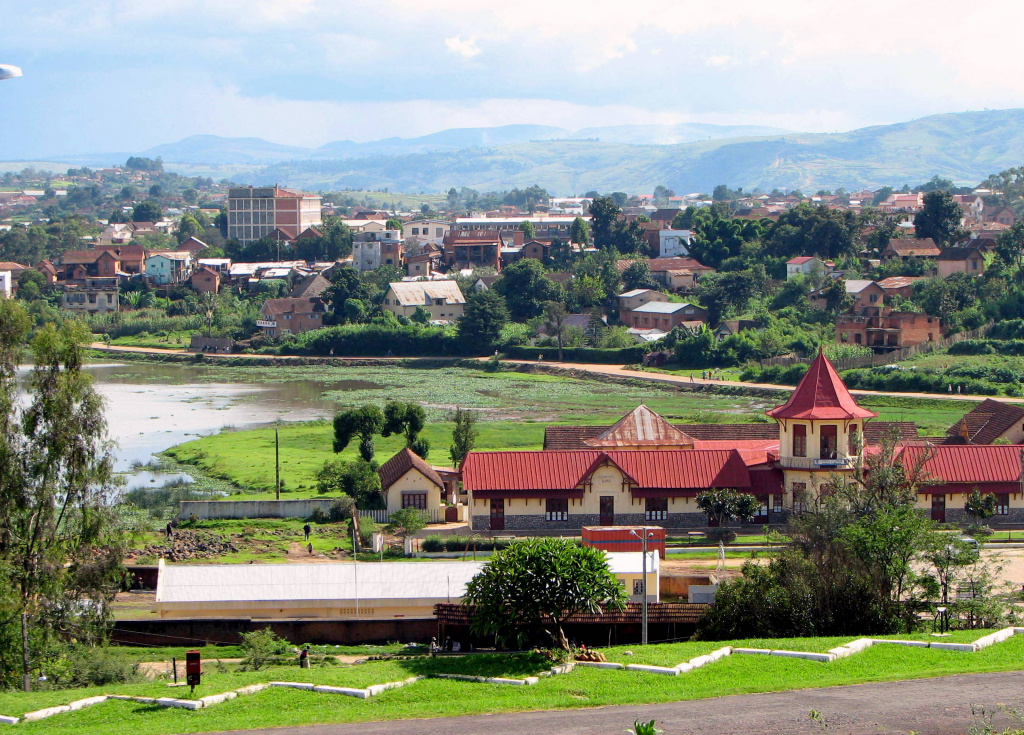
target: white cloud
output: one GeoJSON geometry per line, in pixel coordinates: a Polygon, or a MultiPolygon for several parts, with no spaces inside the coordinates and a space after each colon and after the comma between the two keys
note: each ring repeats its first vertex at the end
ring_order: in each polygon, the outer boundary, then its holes
{"type": "Polygon", "coordinates": [[[479,55],[482,51],[477,45],[477,41],[476,37],[471,37],[464,40],[459,36],[444,38],[445,46],[449,51],[466,59],[469,59],[479,55]]]}
{"type": "Polygon", "coordinates": [[[736,65],[737,61],[731,55],[714,55],[706,58],[704,63],[708,66],[722,68],[736,65]]]}

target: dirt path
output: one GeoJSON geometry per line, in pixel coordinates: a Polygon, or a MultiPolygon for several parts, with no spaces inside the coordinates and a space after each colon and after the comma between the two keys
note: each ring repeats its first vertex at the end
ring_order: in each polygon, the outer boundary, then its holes
{"type": "MultiPolygon", "coordinates": [[[[392,735],[429,735],[455,733],[462,735],[520,735],[524,733],[558,733],[562,735],[605,735],[624,732],[636,719],[655,719],[659,728],[669,735],[819,735],[824,732],[846,735],[869,735],[917,732],[932,735],[965,735],[972,726],[981,724],[972,713],[972,705],[994,709],[998,703],[1019,703],[1024,691],[1024,672],[967,675],[764,694],[731,696],[702,700],[645,705],[614,706],[584,709],[514,713],[450,718],[389,721],[385,723],[354,723],[234,731],[234,735],[366,735],[371,732],[392,735]],[[810,711],[819,712],[824,722],[811,720],[810,711]]],[[[994,719],[997,733],[1009,724],[1005,715],[994,719]]]]}

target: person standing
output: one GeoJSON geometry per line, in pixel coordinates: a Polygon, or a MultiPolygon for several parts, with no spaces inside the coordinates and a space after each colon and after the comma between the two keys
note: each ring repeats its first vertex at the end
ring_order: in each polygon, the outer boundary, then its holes
{"type": "Polygon", "coordinates": [[[308,522],[303,526],[304,536],[304,540],[308,542],[310,537],[311,532],[312,528],[308,522]]]}

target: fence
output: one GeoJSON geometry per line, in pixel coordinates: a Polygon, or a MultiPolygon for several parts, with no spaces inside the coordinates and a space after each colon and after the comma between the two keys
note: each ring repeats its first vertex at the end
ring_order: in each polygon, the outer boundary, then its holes
{"type": "MultiPolygon", "coordinates": [[[[874,353],[857,357],[838,359],[832,362],[838,372],[858,368],[880,366],[896,363],[917,355],[931,353],[948,347],[962,341],[983,338],[994,323],[990,322],[980,328],[957,333],[938,341],[926,342],[880,354],[874,353]]],[[[762,367],[777,366],[789,367],[795,364],[808,364],[813,361],[813,357],[800,357],[792,355],[764,359],[759,362],[762,367]]]]}
{"type": "MultiPolygon", "coordinates": [[[[390,516],[389,511],[383,509],[371,510],[362,509],[358,511],[361,518],[370,518],[379,524],[384,524],[388,523],[390,516]]],[[[439,509],[426,509],[425,511],[429,516],[430,523],[445,523],[445,512],[443,508],[439,509]]]]}

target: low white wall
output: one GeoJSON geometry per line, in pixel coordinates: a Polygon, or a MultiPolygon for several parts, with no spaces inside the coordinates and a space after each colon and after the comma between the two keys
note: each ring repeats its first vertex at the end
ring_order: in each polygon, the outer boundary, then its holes
{"type": "Polygon", "coordinates": [[[318,508],[327,514],[337,498],[310,498],[287,500],[264,500],[180,501],[177,519],[186,521],[192,514],[201,519],[245,519],[268,518],[307,518],[318,508]]]}

